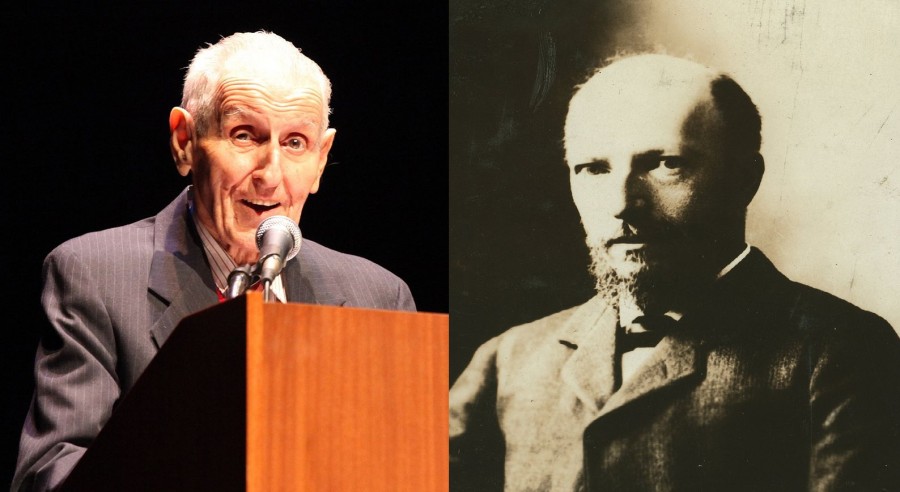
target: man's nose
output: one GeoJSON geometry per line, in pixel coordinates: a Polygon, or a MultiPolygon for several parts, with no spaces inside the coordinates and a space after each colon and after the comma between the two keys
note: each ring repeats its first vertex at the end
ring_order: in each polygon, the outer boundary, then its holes
{"type": "Polygon", "coordinates": [[[281,183],[282,178],[281,157],[281,149],[279,144],[275,140],[270,140],[267,144],[260,147],[257,168],[254,173],[254,179],[258,182],[265,185],[274,187],[281,183]]]}
{"type": "Polygon", "coordinates": [[[611,189],[609,198],[612,210],[616,218],[627,221],[632,219],[647,205],[647,194],[645,178],[633,170],[629,170],[621,173],[614,178],[614,184],[611,189]]]}

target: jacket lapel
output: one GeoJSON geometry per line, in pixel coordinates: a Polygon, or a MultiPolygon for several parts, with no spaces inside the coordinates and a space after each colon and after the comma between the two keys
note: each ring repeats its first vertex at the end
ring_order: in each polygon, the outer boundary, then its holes
{"type": "Polygon", "coordinates": [[[664,337],[660,343],[643,365],[619,390],[612,394],[600,411],[600,415],[604,415],[636,400],[664,388],[671,386],[696,374],[702,373],[700,351],[698,342],[690,337],[682,337],[677,334],[664,337]]]}
{"type": "Polygon", "coordinates": [[[197,271],[175,256],[162,252],[157,252],[154,257],[151,269],[150,291],[169,303],[162,315],[150,329],[153,338],[158,348],[162,346],[165,341],[177,325],[184,317],[216,304],[218,300],[213,286],[204,283],[197,271]]]}
{"type": "Polygon", "coordinates": [[[575,350],[563,366],[561,372],[562,381],[573,391],[576,397],[595,415],[614,391],[615,379],[615,332],[617,324],[617,313],[598,295],[577,309],[562,328],[560,342],[575,350]]]}
{"type": "Polygon", "coordinates": [[[596,297],[577,309],[562,328],[560,342],[575,349],[561,369],[561,379],[585,406],[598,416],[606,414],[631,402],[702,372],[702,360],[700,347],[696,338],[687,334],[678,333],[665,337],[640,370],[619,389],[615,389],[617,358],[615,349],[618,320],[617,312],[600,297],[596,297]]]}
{"type": "Polygon", "coordinates": [[[187,190],[156,216],[154,253],[151,264],[148,285],[149,292],[161,299],[167,306],[160,317],[151,327],[150,332],[158,348],[162,346],[176,326],[184,317],[216,304],[218,300],[211,272],[206,262],[200,241],[193,228],[187,207],[187,190]]]}

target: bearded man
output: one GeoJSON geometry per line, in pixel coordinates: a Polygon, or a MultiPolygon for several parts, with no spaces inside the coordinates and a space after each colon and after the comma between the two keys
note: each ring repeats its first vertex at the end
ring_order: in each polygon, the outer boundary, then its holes
{"type": "Polygon", "coordinates": [[[450,389],[451,488],[455,490],[558,491],[603,490],[897,490],[900,486],[900,338],[884,319],[823,292],[794,282],[779,273],[762,252],[745,242],[745,212],[761,181],[765,164],[760,153],[761,117],[749,96],[731,77],[691,61],[656,53],[623,57],[598,70],[576,90],[566,118],[564,143],[573,199],[585,229],[598,294],[584,304],[511,329],[483,344],[450,389]]]}

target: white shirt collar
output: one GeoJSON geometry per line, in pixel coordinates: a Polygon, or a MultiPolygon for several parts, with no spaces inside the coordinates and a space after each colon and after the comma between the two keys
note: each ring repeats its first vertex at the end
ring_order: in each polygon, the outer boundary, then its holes
{"type": "Polygon", "coordinates": [[[716,278],[719,279],[721,278],[731,271],[745,258],[750,254],[751,248],[749,244],[745,244],[744,250],[721,270],[718,274],[716,278]]]}

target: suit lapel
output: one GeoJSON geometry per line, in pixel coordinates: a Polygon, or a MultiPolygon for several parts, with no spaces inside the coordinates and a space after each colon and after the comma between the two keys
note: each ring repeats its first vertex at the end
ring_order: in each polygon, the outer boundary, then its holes
{"type": "Polygon", "coordinates": [[[562,381],[571,389],[578,398],[592,413],[596,414],[613,392],[615,381],[615,332],[617,324],[617,313],[601,297],[595,297],[576,310],[562,328],[560,342],[574,349],[573,353],[563,366],[561,372],[562,381]]]}
{"type": "Polygon", "coordinates": [[[699,342],[692,336],[680,333],[665,337],[640,370],[616,392],[615,387],[617,358],[615,347],[616,328],[618,323],[616,310],[612,308],[600,297],[596,297],[577,309],[561,329],[560,342],[575,349],[561,369],[561,378],[583,404],[598,416],[606,414],[629,403],[702,372],[699,342]]]}
{"type": "Polygon", "coordinates": [[[612,394],[600,411],[600,415],[604,415],[636,400],[662,389],[673,385],[694,375],[702,373],[701,368],[701,358],[698,343],[694,338],[672,335],[664,338],[643,365],[619,390],[612,394]]]}
{"type": "Polygon", "coordinates": [[[197,271],[176,257],[163,252],[157,252],[154,256],[151,272],[150,290],[169,304],[161,316],[151,328],[151,334],[158,348],[162,346],[165,341],[177,325],[184,317],[216,304],[218,300],[213,286],[207,284],[202,280],[197,271]]]}
{"type": "Polygon", "coordinates": [[[200,241],[193,229],[187,208],[187,192],[183,192],[179,197],[156,217],[154,253],[151,264],[148,285],[150,293],[160,298],[168,306],[149,330],[158,348],[162,346],[176,326],[184,317],[216,304],[218,300],[211,272],[206,262],[200,241]]]}

